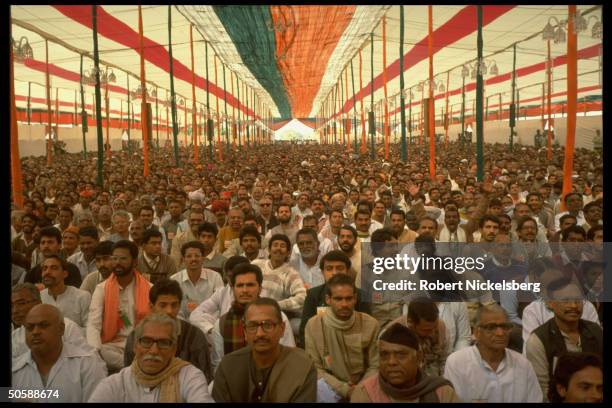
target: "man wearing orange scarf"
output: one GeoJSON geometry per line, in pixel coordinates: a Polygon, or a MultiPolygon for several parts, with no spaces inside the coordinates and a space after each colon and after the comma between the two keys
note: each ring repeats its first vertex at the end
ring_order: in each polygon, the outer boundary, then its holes
{"type": "Polygon", "coordinates": [[[123,368],[124,352],[127,337],[149,311],[149,304],[148,297],[151,284],[135,269],[138,255],[138,248],[132,241],[122,240],[113,245],[112,255],[113,259],[112,272],[108,279],[97,285],[92,297],[86,331],[87,342],[98,350],[107,364],[109,372],[115,372],[123,368]]]}

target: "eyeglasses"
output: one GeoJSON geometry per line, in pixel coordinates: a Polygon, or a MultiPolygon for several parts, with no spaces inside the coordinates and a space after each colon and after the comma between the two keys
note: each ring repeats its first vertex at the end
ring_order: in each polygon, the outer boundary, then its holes
{"type": "Polygon", "coordinates": [[[512,323],[503,323],[499,324],[491,323],[492,324],[481,325],[477,326],[484,330],[489,332],[493,332],[500,328],[504,331],[510,331],[513,327],[512,323]]]}
{"type": "Polygon", "coordinates": [[[143,337],[138,340],[139,345],[143,347],[148,349],[152,347],[154,345],[152,344],[157,344],[158,348],[161,349],[168,349],[172,347],[174,343],[171,339],[154,339],[147,337],[143,337]]]}
{"type": "Polygon", "coordinates": [[[250,321],[245,323],[245,329],[249,334],[253,334],[257,333],[259,327],[262,327],[264,333],[269,333],[273,331],[279,323],[269,321],[265,321],[257,322],[250,321]]]}

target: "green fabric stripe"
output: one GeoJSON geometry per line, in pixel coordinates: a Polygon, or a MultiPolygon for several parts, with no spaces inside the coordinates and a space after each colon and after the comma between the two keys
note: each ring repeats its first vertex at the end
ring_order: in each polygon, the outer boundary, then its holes
{"type": "Polygon", "coordinates": [[[267,27],[274,25],[269,6],[213,6],[214,10],[237,49],[244,63],[263,87],[267,90],[276,104],[282,118],[291,118],[291,110],[286,90],[276,62],[276,53],[275,32],[267,27]]]}

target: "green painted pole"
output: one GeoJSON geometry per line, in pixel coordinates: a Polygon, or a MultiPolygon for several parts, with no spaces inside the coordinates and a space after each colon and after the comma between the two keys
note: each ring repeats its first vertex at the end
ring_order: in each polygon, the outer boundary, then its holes
{"type": "Polygon", "coordinates": [[[478,59],[476,93],[476,128],[477,136],[476,140],[477,144],[477,181],[482,182],[484,174],[484,163],[483,146],[484,142],[482,110],[483,106],[483,78],[481,70],[481,62],[483,59],[483,49],[482,26],[483,15],[482,6],[477,5],[478,24],[477,45],[478,59]]]}
{"type": "Polygon", "coordinates": [[[174,146],[175,166],[179,167],[180,163],[179,162],[178,133],[179,131],[177,123],[177,114],[176,99],[174,85],[173,65],[172,42],[171,38],[172,24],[171,18],[172,14],[172,7],[170,4],[168,7],[168,30],[169,52],[169,56],[170,68],[169,73],[170,77],[171,95],[172,120],[173,132],[174,146]]]}
{"type": "Polygon", "coordinates": [[[100,120],[101,116],[101,98],[100,83],[99,60],[98,38],[97,25],[97,6],[93,4],[92,9],[93,47],[95,76],[96,80],[95,87],[96,113],[98,120],[96,121],[98,149],[97,154],[97,184],[101,187],[103,187],[104,144],[103,139],[102,121],[100,120]]]}
{"type": "MultiPolygon", "coordinates": [[[[87,114],[85,110],[85,101],[83,81],[83,56],[81,53],[80,64],[80,84],[81,106],[81,116],[82,126],[83,148],[83,158],[86,159],[87,157],[87,150],[86,135],[88,131],[87,118],[87,114]]],[[[28,111],[30,110],[29,99],[28,100],[28,111]]],[[[29,112],[28,115],[29,118],[29,112]]]]}

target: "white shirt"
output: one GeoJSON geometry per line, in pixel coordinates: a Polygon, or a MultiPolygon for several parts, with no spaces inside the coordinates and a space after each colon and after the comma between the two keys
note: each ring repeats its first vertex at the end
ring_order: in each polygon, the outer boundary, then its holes
{"type": "MultiPolygon", "coordinates": [[[[543,300],[535,300],[525,307],[523,311],[522,320],[523,326],[522,331],[522,335],[524,343],[523,350],[524,355],[528,338],[531,332],[554,317],[554,312],[548,308],[543,300]]],[[[592,303],[588,301],[585,301],[583,307],[583,312],[581,318],[595,323],[601,326],[596,310],[592,303]]]]}
{"type": "Polygon", "coordinates": [[[315,263],[312,267],[308,266],[304,261],[301,255],[292,255],[290,262],[290,266],[294,268],[300,275],[305,283],[311,287],[315,287],[324,284],[325,282],[322,272],[320,268],[320,260],[325,255],[320,252],[319,251],[319,255],[315,263]]]}
{"type": "Polygon", "coordinates": [[[448,335],[448,352],[449,354],[467,347],[469,347],[472,337],[468,310],[464,302],[440,302],[437,304],[439,313],[439,319],[443,321],[447,329],[448,335]]]}
{"type": "MultiPolygon", "coordinates": [[[[64,318],[65,330],[61,340],[65,343],[70,343],[77,346],[82,349],[86,349],[96,350],[88,344],[84,335],[84,330],[71,320],[65,317],[64,318]]],[[[22,326],[12,331],[11,339],[12,349],[12,358],[16,358],[22,354],[29,351],[29,349],[25,341],[25,328],[22,326]]]]}
{"type": "Polygon", "coordinates": [[[445,366],[444,377],[452,382],[456,393],[463,402],[543,402],[543,396],[535,373],[528,360],[518,353],[509,349],[505,349],[505,356],[497,368],[497,370],[493,370],[488,363],[483,360],[477,346],[472,346],[458,351],[449,356],[445,366]]]}
{"type": "MultiPolygon", "coordinates": [[[[95,389],[88,402],[129,402],[146,403],[159,402],[160,390],[160,386],[151,389],[138,384],[135,380],[130,365],[117,373],[103,379],[95,389]]],[[[182,367],[178,374],[178,379],[180,390],[180,395],[184,402],[190,403],[195,402],[214,402],[208,391],[208,385],[204,374],[192,364],[182,367]]]]}
{"type": "MultiPolygon", "coordinates": [[[[566,212],[561,212],[557,214],[554,218],[554,223],[555,231],[560,231],[560,218],[565,215],[570,213],[568,212],[570,211],[564,211],[566,212]]],[[[584,214],[582,210],[580,210],[576,218],[577,218],[577,224],[575,225],[582,225],[586,223],[586,219],[584,218],[584,214]]]]}
{"type": "Polygon", "coordinates": [[[62,312],[64,316],[70,319],[82,328],[86,327],[88,318],[91,299],[91,294],[84,290],[78,289],[69,285],[65,287],[65,291],[54,299],[53,295],[49,293],[49,289],[46,288],[40,292],[42,302],[56,307],[62,312]]]}
{"type": "Polygon", "coordinates": [[[199,304],[211,297],[212,293],[224,287],[224,284],[220,274],[212,269],[202,268],[200,277],[194,286],[193,282],[190,279],[187,270],[184,269],[170,277],[170,279],[176,280],[180,285],[183,292],[183,298],[181,304],[181,309],[179,316],[187,320],[188,320],[190,313],[187,308],[187,302],[194,302],[199,304]]]}
{"type": "MultiPolygon", "coordinates": [[[[89,344],[99,350],[101,347],[101,334],[103,321],[105,288],[108,280],[106,280],[97,285],[92,297],[89,312],[89,316],[86,328],[86,339],[89,344]]],[[[134,324],[136,320],[135,311],[135,280],[133,279],[124,289],[119,284],[119,299],[120,311],[124,313],[133,324],[129,326],[122,325],[116,336],[120,338],[127,338],[134,328],[134,324]]],[[[150,288],[151,283],[147,282],[150,288]]]]}
{"type": "MultiPolygon", "coordinates": [[[[220,319],[217,319],[213,327],[211,334],[211,343],[212,347],[211,358],[211,365],[214,373],[224,355],[224,342],[223,337],[220,331],[220,319]]],[[[294,347],[296,346],[294,337],[290,322],[284,312],[281,312],[282,320],[285,324],[285,329],[282,338],[278,341],[281,345],[289,347],[294,347]]]]}
{"type": "Polygon", "coordinates": [[[14,389],[34,389],[57,390],[60,398],[51,397],[44,399],[29,400],[33,402],[86,402],[93,392],[97,384],[105,378],[107,374],[106,366],[96,352],[91,350],[85,350],[69,343],[64,343],[60,356],[48,374],[46,384],[42,380],[36,364],[32,358],[30,350],[12,361],[12,385],[14,389]]]}
{"type": "Polygon", "coordinates": [[[97,265],[96,267],[95,257],[89,262],[86,261],[84,254],[80,251],[79,251],[68,257],[67,261],[76,265],[80,272],[82,280],[90,273],[97,271],[97,265]]]}

